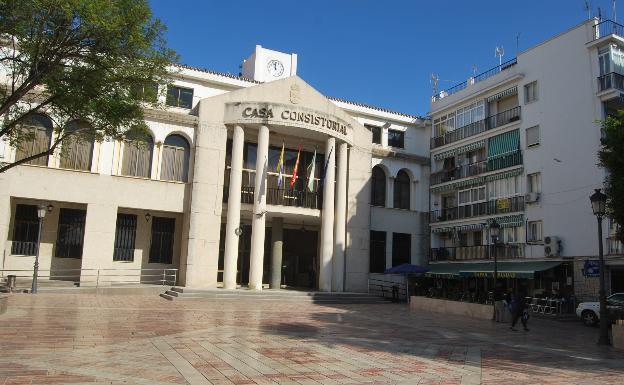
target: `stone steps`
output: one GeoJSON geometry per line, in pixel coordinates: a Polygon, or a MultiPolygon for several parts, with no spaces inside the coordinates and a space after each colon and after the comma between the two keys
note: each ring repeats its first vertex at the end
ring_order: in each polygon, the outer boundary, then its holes
{"type": "Polygon", "coordinates": [[[199,300],[249,299],[256,301],[285,301],[334,304],[385,304],[390,302],[380,297],[370,295],[363,293],[335,293],[313,292],[290,290],[271,290],[255,291],[244,289],[231,290],[219,289],[201,289],[178,287],[174,287],[159,295],[168,300],[188,300],[192,299],[199,300]]]}

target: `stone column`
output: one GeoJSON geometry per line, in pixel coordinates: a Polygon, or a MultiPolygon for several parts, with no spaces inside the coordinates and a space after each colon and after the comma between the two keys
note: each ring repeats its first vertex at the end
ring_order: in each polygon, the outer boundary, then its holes
{"type": "MultiPolygon", "coordinates": [[[[83,252],[81,263],[82,272],[80,281],[82,286],[87,285],[95,286],[97,279],[98,269],[105,269],[111,267],[113,257],[118,207],[113,205],[94,203],[89,203],[87,207],[87,211],[84,231],[83,252]]],[[[105,283],[106,277],[100,284],[105,283]]]]}
{"type": "Polygon", "coordinates": [[[321,244],[319,276],[319,290],[325,292],[330,292],[332,288],[332,260],[334,248],[333,236],[334,226],[334,213],[335,157],[335,139],[330,137],[327,141],[325,155],[326,157],[325,161],[327,165],[323,186],[323,202],[321,222],[321,244]]]}
{"type": "Polygon", "coordinates": [[[237,232],[240,226],[240,214],[243,160],[244,134],[243,128],[239,125],[233,127],[233,137],[229,189],[227,219],[225,237],[224,265],[223,280],[225,289],[236,289],[236,283],[239,239],[237,232]]]}
{"type": "Polygon", "coordinates": [[[342,143],[338,145],[336,157],[337,161],[336,196],[335,219],[335,228],[334,241],[335,243],[333,261],[332,290],[336,292],[344,291],[345,256],[346,236],[346,222],[347,178],[347,143],[342,143]]]}
{"type": "Polygon", "coordinates": [[[283,218],[273,218],[272,223],[272,230],[271,234],[272,242],[271,269],[271,274],[270,289],[280,289],[281,285],[282,265],[283,236],[283,218]]]}
{"type": "Polygon", "coordinates": [[[250,265],[249,288],[255,290],[262,290],[263,261],[264,253],[265,230],[266,218],[266,182],[268,162],[269,127],[262,125],[259,130],[257,150],[255,183],[252,219],[252,228],[250,258],[250,265]]]}

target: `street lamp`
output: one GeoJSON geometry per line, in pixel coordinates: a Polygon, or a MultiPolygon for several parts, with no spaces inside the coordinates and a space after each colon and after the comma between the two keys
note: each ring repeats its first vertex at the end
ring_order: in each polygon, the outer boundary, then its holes
{"type": "Polygon", "coordinates": [[[598,227],[599,255],[599,260],[600,286],[599,290],[600,312],[600,333],[598,343],[600,345],[609,345],[610,341],[608,335],[607,305],[606,301],[605,278],[605,266],[603,252],[602,227],[602,219],[606,213],[606,206],[607,196],[600,191],[600,189],[595,189],[595,192],[590,197],[593,213],[597,217],[598,227]]]}
{"type": "Polygon", "coordinates": [[[31,294],[37,294],[37,285],[39,262],[40,248],[42,228],[43,220],[47,212],[51,212],[54,206],[52,204],[44,205],[42,204],[38,206],[37,213],[39,222],[38,226],[37,249],[35,257],[33,272],[33,277],[31,289],[31,294]]]}
{"type": "Polygon", "coordinates": [[[494,248],[493,247],[494,261],[494,288],[496,291],[498,276],[497,253],[497,245],[499,240],[500,230],[500,225],[494,218],[490,225],[490,234],[494,248]]]}

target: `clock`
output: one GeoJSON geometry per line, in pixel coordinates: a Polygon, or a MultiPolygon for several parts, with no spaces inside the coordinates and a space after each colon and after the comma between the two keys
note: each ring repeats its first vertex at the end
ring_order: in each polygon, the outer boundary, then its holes
{"type": "Polygon", "coordinates": [[[267,65],[268,73],[274,77],[278,77],[282,75],[284,71],[284,67],[282,63],[280,61],[276,60],[270,60],[267,65]]]}

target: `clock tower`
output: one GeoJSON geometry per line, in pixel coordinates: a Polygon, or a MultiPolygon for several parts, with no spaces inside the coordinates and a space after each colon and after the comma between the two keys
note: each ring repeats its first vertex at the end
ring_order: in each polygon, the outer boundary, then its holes
{"type": "Polygon", "coordinates": [[[242,76],[254,80],[261,82],[267,82],[296,75],[297,63],[297,54],[288,54],[264,48],[260,45],[256,45],[255,50],[248,58],[243,61],[242,68],[242,76]]]}

